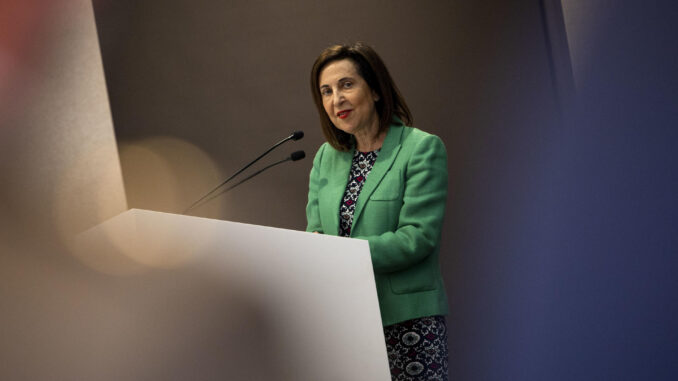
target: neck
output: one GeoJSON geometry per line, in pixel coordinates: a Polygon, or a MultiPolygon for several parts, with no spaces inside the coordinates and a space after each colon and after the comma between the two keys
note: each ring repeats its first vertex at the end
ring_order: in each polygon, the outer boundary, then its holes
{"type": "Polygon", "coordinates": [[[377,120],[372,126],[369,131],[363,131],[362,133],[358,133],[354,135],[356,142],[356,149],[362,152],[368,152],[376,150],[381,147],[386,136],[387,131],[379,132],[379,125],[377,120]]]}
{"type": "Polygon", "coordinates": [[[387,132],[377,133],[377,134],[370,137],[363,137],[355,136],[356,140],[356,149],[362,152],[368,152],[373,151],[379,149],[382,145],[387,132]]]}

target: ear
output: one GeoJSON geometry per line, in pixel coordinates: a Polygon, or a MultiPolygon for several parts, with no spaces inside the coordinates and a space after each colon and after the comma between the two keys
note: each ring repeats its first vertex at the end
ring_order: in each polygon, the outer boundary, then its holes
{"type": "Polygon", "coordinates": [[[378,102],[380,99],[379,95],[373,90],[372,89],[372,94],[374,102],[378,102]]]}

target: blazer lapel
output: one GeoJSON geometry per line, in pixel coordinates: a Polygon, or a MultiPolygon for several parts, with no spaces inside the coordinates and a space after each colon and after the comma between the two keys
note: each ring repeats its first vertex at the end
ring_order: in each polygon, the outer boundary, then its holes
{"type": "Polygon", "coordinates": [[[354,213],[352,226],[356,226],[356,224],[361,215],[363,209],[373,192],[378,186],[387,172],[391,167],[400,149],[401,138],[404,127],[397,125],[391,125],[378,156],[376,161],[365,182],[359,196],[354,213]]]}

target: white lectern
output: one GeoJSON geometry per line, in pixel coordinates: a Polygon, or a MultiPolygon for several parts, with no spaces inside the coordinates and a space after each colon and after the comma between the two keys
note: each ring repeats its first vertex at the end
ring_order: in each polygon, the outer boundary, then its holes
{"type": "Polygon", "coordinates": [[[94,266],[133,264],[124,275],[107,275],[116,289],[115,304],[125,312],[125,322],[108,321],[109,336],[116,338],[110,348],[97,348],[108,358],[102,379],[113,373],[123,379],[366,380],[389,380],[390,376],[368,243],[364,241],[211,219],[132,209],[80,234],[77,239],[78,255],[94,266]]]}

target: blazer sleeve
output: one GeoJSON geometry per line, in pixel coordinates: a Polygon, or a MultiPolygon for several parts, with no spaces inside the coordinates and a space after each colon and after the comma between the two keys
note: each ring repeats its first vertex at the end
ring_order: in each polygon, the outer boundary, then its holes
{"type": "Polygon", "coordinates": [[[417,142],[406,165],[404,180],[405,184],[403,193],[402,204],[398,216],[397,230],[385,232],[379,235],[353,238],[368,239],[375,273],[387,273],[403,270],[421,261],[435,251],[439,245],[447,195],[447,155],[443,142],[436,135],[428,135],[417,142]]]}
{"type": "Polygon", "coordinates": [[[315,232],[324,233],[322,227],[320,219],[318,194],[319,196],[319,189],[320,171],[323,153],[326,147],[326,143],[319,148],[314,159],[312,168],[309,179],[309,185],[308,202],[306,208],[307,225],[306,230],[308,232],[315,232]]]}

